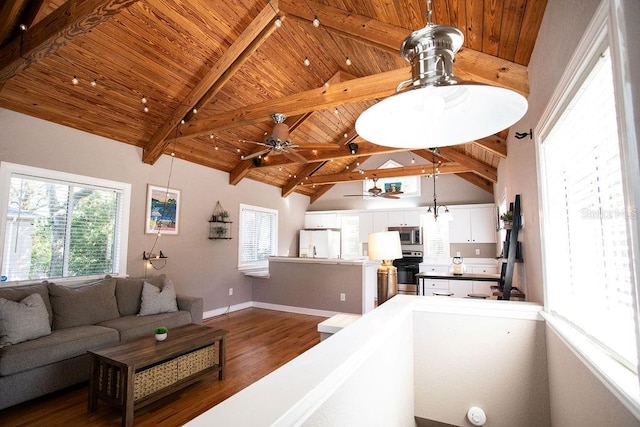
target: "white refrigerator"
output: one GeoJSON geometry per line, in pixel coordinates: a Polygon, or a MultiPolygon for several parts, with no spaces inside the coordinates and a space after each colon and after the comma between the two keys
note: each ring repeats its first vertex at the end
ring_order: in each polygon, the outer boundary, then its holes
{"type": "Polygon", "coordinates": [[[299,247],[299,257],[320,258],[340,258],[340,231],[322,229],[324,230],[300,230],[299,247]]]}

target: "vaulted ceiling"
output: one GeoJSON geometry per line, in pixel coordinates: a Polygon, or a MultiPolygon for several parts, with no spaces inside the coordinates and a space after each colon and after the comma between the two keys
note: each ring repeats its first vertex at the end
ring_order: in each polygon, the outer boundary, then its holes
{"type": "MultiPolygon", "coordinates": [[[[358,171],[359,164],[372,155],[404,151],[376,145],[356,135],[354,122],[364,109],[394,92],[398,83],[410,77],[409,66],[399,54],[400,43],[412,31],[426,26],[426,1],[410,0],[238,0],[234,1],[192,0],[4,0],[0,14],[0,106],[5,108],[143,148],[142,162],[154,164],[161,155],[174,153],[179,158],[229,173],[230,185],[249,178],[282,188],[283,198],[295,191],[310,196],[313,202],[336,183],[373,178],[424,174],[423,166],[411,166],[382,171],[358,171]],[[304,157],[279,154],[242,159],[266,148],[258,144],[273,130],[272,113],[285,113],[296,152],[304,157]],[[346,146],[352,141],[359,145],[355,156],[346,146]],[[312,25],[317,16],[320,26],[312,25]]],[[[529,95],[527,68],[547,0],[432,0],[433,23],[457,26],[465,35],[464,47],[457,53],[454,73],[463,79],[498,85],[529,95]]],[[[500,159],[507,157],[506,130],[485,139],[439,149],[440,173],[453,173],[491,193],[500,159]]],[[[431,161],[433,154],[425,149],[412,153],[431,161]]]]}

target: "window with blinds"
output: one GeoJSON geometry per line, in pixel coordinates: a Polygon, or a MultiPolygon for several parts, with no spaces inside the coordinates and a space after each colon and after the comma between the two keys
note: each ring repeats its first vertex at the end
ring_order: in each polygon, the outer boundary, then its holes
{"type": "Polygon", "coordinates": [[[602,347],[611,355],[628,368],[637,373],[637,357],[636,326],[634,318],[634,287],[628,218],[636,213],[627,211],[623,184],[610,49],[605,49],[590,70],[548,133],[542,137],[541,152],[545,263],[546,271],[545,286],[549,311],[573,325],[578,331],[602,347]]]}
{"type": "Polygon", "coordinates": [[[86,177],[73,176],[46,170],[4,164],[2,177],[6,179],[2,197],[5,210],[2,245],[2,282],[12,282],[30,280],[119,274],[126,262],[122,257],[123,228],[124,199],[129,193],[128,184],[105,182],[86,177]]]}
{"type": "Polygon", "coordinates": [[[240,204],[239,235],[239,244],[238,269],[243,270],[260,269],[268,267],[268,257],[276,255],[277,251],[277,233],[278,211],[276,210],[240,204]]]}

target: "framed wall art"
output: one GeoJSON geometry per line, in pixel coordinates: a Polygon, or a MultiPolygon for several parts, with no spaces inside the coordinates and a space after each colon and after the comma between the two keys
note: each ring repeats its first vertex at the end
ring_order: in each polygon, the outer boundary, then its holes
{"type": "Polygon", "coordinates": [[[154,234],[159,233],[167,235],[178,235],[180,199],[180,190],[148,184],[147,189],[147,199],[145,215],[145,234],[154,234]]]}

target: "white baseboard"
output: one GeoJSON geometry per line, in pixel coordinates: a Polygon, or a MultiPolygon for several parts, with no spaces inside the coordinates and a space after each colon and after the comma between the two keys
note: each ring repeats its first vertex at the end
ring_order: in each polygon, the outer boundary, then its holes
{"type": "Polygon", "coordinates": [[[232,305],[204,312],[202,317],[205,319],[214,317],[252,307],[260,308],[293,313],[326,317],[332,317],[339,312],[320,310],[301,307],[282,305],[251,301],[235,305],[232,305]]]}
{"type": "Polygon", "coordinates": [[[338,313],[334,311],[320,310],[308,308],[275,304],[260,302],[255,302],[256,301],[252,302],[252,307],[274,310],[293,313],[310,315],[327,317],[331,317],[338,313]]]}

